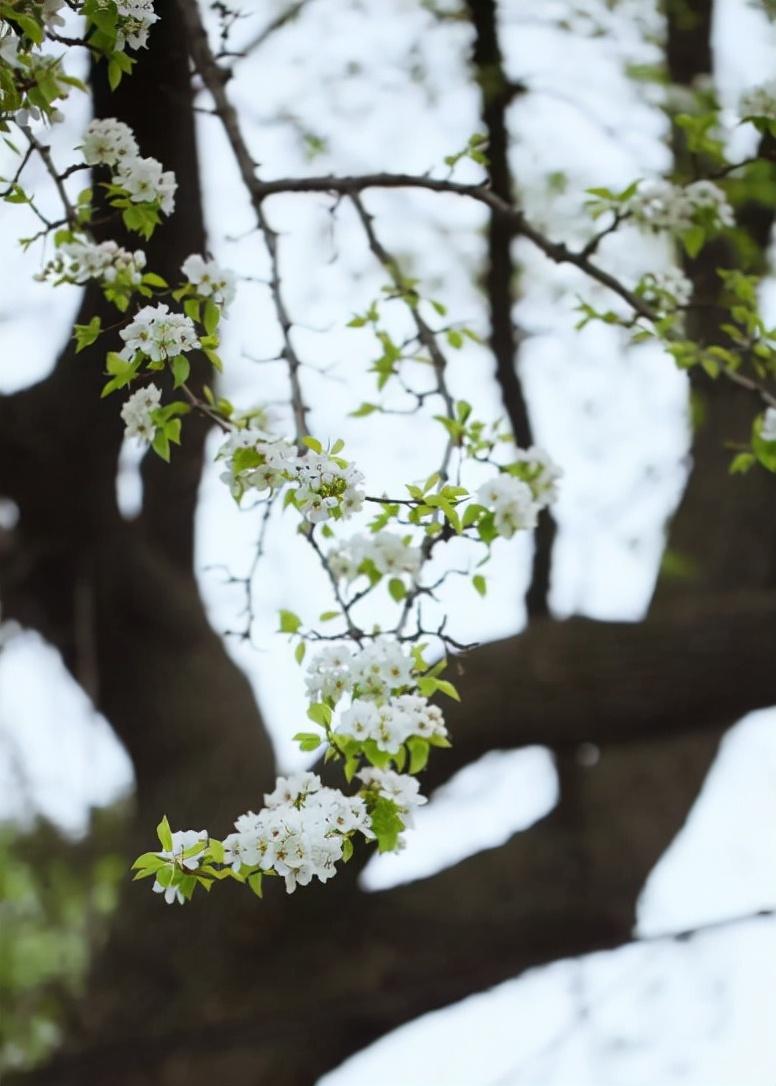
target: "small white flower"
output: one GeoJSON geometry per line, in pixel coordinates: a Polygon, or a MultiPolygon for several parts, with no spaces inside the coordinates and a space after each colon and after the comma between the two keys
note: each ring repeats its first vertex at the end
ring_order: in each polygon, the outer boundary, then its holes
{"type": "Polygon", "coordinates": [[[776,441],[776,408],[771,406],[767,408],[764,414],[760,432],[760,436],[764,441],[771,442],[776,441]]]}
{"type": "Polygon", "coordinates": [[[763,84],[749,89],[741,97],[739,105],[739,113],[741,117],[761,117],[771,120],[776,120],[776,80],[770,80],[763,84]]]}
{"type": "Polygon", "coordinates": [[[106,165],[115,167],[125,159],[134,159],[138,153],[138,146],[132,130],[125,124],[114,118],[94,119],[87,128],[82,145],[84,159],[88,165],[106,165]]]}
{"type": "Polygon", "coordinates": [[[187,278],[197,289],[197,293],[203,297],[212,297],[215,302],[223,306],[225,313],[236,294],[234,273],[221,267],[213,260],[206,261],[201,255],[191,254],[184,262],[182,266],[183,273],[187,278]]]}
{"type": "Polygon", "coordinates": [[[156,428],[152,418],[152,413],[160,406],[161,398],[161,391],[153,383],[138,390],[130,396],[121,409],[121,417],[125,424],[125,437],[130,438],[136,438],[145,443],[149,443],[153,440],[156,428]]]}

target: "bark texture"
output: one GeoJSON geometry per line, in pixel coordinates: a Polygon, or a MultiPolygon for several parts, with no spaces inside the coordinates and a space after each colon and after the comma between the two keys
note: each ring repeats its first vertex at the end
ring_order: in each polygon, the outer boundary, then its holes
{"type": "MultiPolygon", "coordinates": [[[[409,1019],[545,962],[628,941],[638,895],[651,869],[684,824],[726,728],[745,712],[775,702],[773,540],[767,533],[773,492],[759,475],[729,483],[722,443],[740,424],[743,403],[722,385],[709,394],[705,427],[695,436],[695,471],[671,530],[671,545],[695,557],[703,574],[681,593],[664,591],[646,621],[637,624],[536,620],[523,635],[478,649],[462,663],[463,706],[449,713],[456,746],[431,764],[429,788],[491,749],[542,743],[557,755],[561,801],[551,814],[498,849],[485,851],[429,879],[370,895],[359,891],[355,861],[327,887],[315,885],[289,898],[271,887],[262,905],[231,888],[179,910],[161,908],[144,887],[127,886],[107,946],[95,963],[77,1020],[61,1052],[46,1067],[8,1082],[52,1086],[307,1086],[354,1051],[409,1019]],[[577,757],[581,743],[600,751],[594,766],[577,757]]],[[[98,401],[99,354],[65,352],[48,380],[0,403],[0,491],[17,500],[21,522],[1,557],[0,580],[5,610],[49,637],[125,743],[137,775],[136,812],[124,842],[129,856],[141,850],[163,808],[175,825],[201,825],[225,834],[233,811],[255,806],[274,775],[273,755],[251,693],[207,622],[191,571],[193,520],[204,432],[189,424],[186,445],[169,468],[147,461],[143,515],[131,524],[119,518],[113,486],[120,435],[115,404],[98,401]]],[[[144,146],[176,171],[182,184],[178,213],[160,235],[152,263],[170,274],[203,240],[185,39],[171,3],[126,97],[97,104],[133,124],[144,146]]],[[[516,346],[511,329],[509,241],[494,222],[489,239],[494,344],[504,392],[519,429],[528,419],[513,364],[516,346]]],[[[498,54],[496,4],[469,2],[486,122],[498,143],[493,169],[506,163],[503,93],[489,99],[481,71],[498,54]]],[[[708,68],[709,3],[699,3],[693,41],[672,37],[674,74],[685,82],[708,68]]],[[[100,301],[89,291],[82,312],[100,311],[100,301]]]]}

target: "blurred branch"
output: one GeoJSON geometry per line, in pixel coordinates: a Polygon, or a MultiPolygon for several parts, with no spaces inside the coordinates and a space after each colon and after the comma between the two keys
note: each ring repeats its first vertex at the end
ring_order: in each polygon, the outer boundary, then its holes
{"type": "Polygon", "coordinates": [[[283,341],[283,354],[287,363],[291,390],[291,399],[298,441],[309,432],[306,407],[300,381],[301,360],[296,352],[291,334],[292,322],[287,310],[282,290],[278,244],[278,235],[268,220],[263,205],[263,196],[257,187],[256,166],[245,141],[237,114],[225,90],[230,73],[219,66],[211,48],[196,0],[178,0],[178,6],[187,31],[192,58],[200,77],[213,99],[215,108],[233,152],[242,181],[249,195],[259,228],[263,236],[270,260],[270,290],[283,341]]]}
{"type": "MultiPolygon", "coordinates": [[[[496,376],[516,444],[528,448],[534,443],[528,407],[517,371],[519,339],[513,320],[518,270],[512,256],[513,234],[497,213],[492,211],[488,228],[488,252],[485,284],[491,319],[490,343],[496,363],[496,376]]],[[[472,58],[481,94],[481,113],[487,136],[488,173],[493,192],[509,203],[513,202],[515,186],[509,161],[510,138],[507,119],[509,107],[522,88],[510,82],[506,74],[498,33],[498,14],[495,0],[466,0],[469,16],[475,32],[472,58]]],[[[556,529],[549,510],[534,533],[533,567],[526,602],[529,619],[547,614],[551,569],[551,552],[556,529]]]]}
{"type": "Polygon", "coordinates": [[[310,0],[297,0],[274,18],[250,41],[240,50],[241,57],[247,56],[263,46],[269,38],[296,18],[310,2],[310,0]]]}

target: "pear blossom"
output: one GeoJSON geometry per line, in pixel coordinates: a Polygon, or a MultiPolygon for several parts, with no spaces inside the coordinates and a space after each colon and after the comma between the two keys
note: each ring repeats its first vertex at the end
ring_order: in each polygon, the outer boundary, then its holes
{"type": "Polygon", "coordinates": [[[174,196],[178,184],[172,171],[164,171],[161,163],[150,157],[145,158],[137,157],[126,157],[118,163],[116,181],[125,188],[134,203],[158,203],[165,214],[171,214],[175,205],[174,196]]]}
{"type": "Polygon", "coordinates": [[[363,562],[371,563],[378,572],[384,575],[396,576],[406,573],[413,577],[419,572],[421,561],[421,552],[420,547],[413,545],[408,538],[389,531],[381,531],[374,533],[359,533],[330,550],[328,556],[329,567],[336,577],[351,582],[359,576],[363,562]]]}
{"type": "Polygon", "coordinates": [[[763,416],[760,432],[761,439],[768,442],[776,442],[776,408],[769,406],[766,410],[763,416]]]}
{"type": "Polygon", "coordinates": [[[125,160],[132,160],[136,158],[139,150],[137,142],[132,131],[128,125],[114,118],[93,119],[88,126],[81,147],[85,162],[89,165],[104,165],[115,167],[125,160]]]}
{"type": "Polygon", "coordinates": [[[416,778],[408,774],[401,774],[389,769],[379,769],[375,767],[369,767],[360,771],[357,775],[368,788],[374,788],[380,796],[393,801],[401,813],[406,827],[410,828],[414,825],[413,810],[417,807],[425,804],[429,801],[420,792],[420,784],[416,778]]]}
{"type": "Polygon", "coordinates": [[[131,285],[140,285],[146,261],[146,255],[141,249],[131,253],[111,239],[98,244],[87,240],[81,240],[64,243],[60,247],[60,254],[66,259],[52,262],[50,267],[53,272],[60,274],[75,284],[83,284],[92,279],[104,280],[108,284],[115,282],[119,275],[124,275],[131,285]]]}
{"type": "Polygon", "coordinates": [[[145,306],[139,310],[130,324],[119,333],[126,344],[120,353],[122,358],[130,361],[139,350],[153,361],[163,361],[195,349],[200,346],[194,325],[190,318],[181,313],[171,313],[167,304],[159,304],[155,307],[145,306]]]}
{"type": "Polygon", "coordinates": [[[198,254],[192,254],[183,262],[182,269],[183,273],[191,284],[195,286],[199,295],[203,297],[210,297],[223,307],[225,311],[234,299],[236,292],[234,272],[221,268],[214,260],[206,260],[198,254]]]}
{"type": "Polygon", "coordinates": [[[514,464],[509,467],[521,481],[528,483],[537,509],[542,509],[550,505],[557,499],[558,489],[557,484],[563,473],[561,469],[544,450],[536,446],[525,449],[516,449],[514,464]]]}
{"type": "Polygon", "coordinates": [[[625,209],[638,223],[656,230],[663,229],[679,233],[685,231],[698,222],[699,218],[707,219],[717,228],[734,225],[734,214],[723,191],[711,181],[700,180],[683,187],[675,185],[663,178],[640,181],[636,191],[626,202],[625,209]]]}
{"type": "Polygon", "coordinates": [[[517,530],[535,528],[539,508],[530,485],[524,481],[504,473],[496,476],[478,489],[477,496],[480,503],[494,512],[495,526],[501,536],[508,539],[512,537],[517,530]]]}
{"type": "Polygon", "coordinates": [[[127,46],[134,50],[147,47],[149,29],[159,18],[154,9],[153,0],[117,0],[117,10],[119,17],[119,27],[117,37],[117,48],[122,49],[127,46]]]}
{"type": "Polygon", "coordinates": [[[776,79],[772,79],[762,84],[751,88],[742,94],[739,104],[739,113],[742,118],[761,117],[776,121],[776,79]]]}
{"type": "Polygon", "coordinates": [[[125,438],[136,438],[142,443],[150,443],[154,437],[156,428],[152,418],[153,412],[160,406],[161,392],[153,383],[138,390],[130,396],[121,409],[121,417],[125,424],[125,438]]]}

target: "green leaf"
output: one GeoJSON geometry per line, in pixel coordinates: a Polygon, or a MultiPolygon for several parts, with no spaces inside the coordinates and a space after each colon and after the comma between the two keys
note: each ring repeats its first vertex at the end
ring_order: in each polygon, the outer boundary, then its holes
{"type": "Polygon", "coordinates": [[[439,679],[435,679],[436,687],[439,692],[444,694],[456,701],[460,702],[461,700],[460,696],[455,686],[447,680],[439,679]]]}
{"type": "Polygon", "coordinates": [[[288,610],[281,609],[279,612],[279,622],[280,620],[279,632],[293,634],[298,631],[302,624],[300,617],[294,613],[288,610]]]}
{"type": "Polygon", "coordinates": [[[406,585],[398,578],[391,578],[388,583],[388,589],[391,596],[396,602],[399,602],[405,598],[407,594],[406,585]]]}
{"type": "Polygon", "coordinates": [[[220,320],[220,309],[212,300],[208,299],[204,305],[204,309],[202,318],[203,324],[208,335],[214,335],[220,320]]]}
{"type": "Polygon", "coordinates": [[[350,413],[350,417],[360,418],[361,417],[365,417],[376,411],[380,411],[381,410],[379,406],[375,404],[364,401],[358,409],[350,413]]]}
{"type": "Polygon", "coordinates": [[[263,897],[262,889],[263,875],[261,872],[257,872],[248,877],[247,883],[252,892],[259,898],[263,897]]]}
{"type": "Polygon", "coordinates": [[[301,665],[303,661],[306,651],[306,642],[300,641],[295,650],[294,655],[297,664],[301,665]]]}
{"type": "Polygon", "coordinates": [[[224,857],[224,849],[223,844],[220,840],[210,838],[208,844],[209,851],[213,861],[222,864],[225,862],[224,857]]]}
{"type": "Polygon", "coordinates": [[[136,859],[132,865],[132,869],[144,869],[149,871],[149,873],[156,870],[160,867],[165,865],[168,861],[159,856],[157,853],[147,852],[136,859]]]}
{"type": "Polygon", "coordinates": [[[181,387],[188,380],[190,373],[190,365],[188,360],[183,354],[179,354],[172,360],[171,365],[174,381],[173,387],[176,389],[181,387]]]}
{"type": "Polygon", "coordinates": [[[321,613],[319,617],[319,621],[324,622],[330,621],[339,617],[340,613],[339,611],[326,611],[321,613]]]}
{"type": "Polygon", "coordinates": [[[483,597],[487,594],[487,582],[485,577],[479,574],[477,574],[472,577],[472,584],[476,591],[483,597]]]}
{"type": "Polygon", "coordinates": [[[74,325],[74,337],[76,340],[76,353],[78,353],[95,342],[101,331],[101,317],[95,316],[85,325],[74,325]]]}
{"type": "Polygon", "coordinates": [[[382,853],[396,850],[400,833],[405,828],[395,803],[384,797],[379,797],[371,811],[371,820],[372,828],[378,843],[378,851],[382,853]]]}
{"type": "Polygon", "coordinates": [[[168,287],[168,283],[162,277],[155,273],[150,272],[143,275],[142,282],[146,285],[163,289],[168,287]]]}
{"type": "Polygon", "coordinates": [[[299,732],[293,736],[293,740],[299,743],[300,750],[307,752],[316,751],[320,746],[323,741],[321,736],[317,733],[299,732]]]}
{"type": "Polygon", "coordinates": [[[302,438],[302,443],[313,451],[320,454],[324,451],[320,441],[308,435],[302,438]]]}
{"type": "Polygon", "coordinates": [[[352,841],[350,837],[345,837],[342,841],[342,859],[343,863],[347,863],[351,858],[353,854],[354,848],[352,841]]]}
{"type": "Polygon", "coordinates": [[[172,851],[172,832],[166,814],[157,827],[156,832],[162,848],[166,851],[172,851]]]}
{"type": "Polygon", "coordinates": [[[422,771],[425,767],[428,760],[430,749],[430,744],[422,738],[417,736],[413,736],[407,740],[407,744],[410,754],[409,772],[414,775],[422,771]]]}
{"type": "Polygon", "coordinates": [[[319,725],[327,729],[330,727],[332,719],[332,709],[326,704],[322,702],[311,704],[307,710],[307,715],[310,720],[319,725]]]}
{"type": "Polygon", "coordinates": [[[151,447],[165,462],[169,462],[170,458],[170,453],[169,440],[164,430],[158,429],[155,434],[151,447]]]}
{"type": "Polygon", "coordinates": [[[756,462],[756,457],[750,453],[743,452],[736,455],[731,462],[729,469],[730,474],[746,474],[756,462]]]}
{"type": "Polygon", "coordinates": [[[703,228],[699,226],[693,226],[681,235],[681,240],[686,252],[690,258],[696,258],[702,248],[705,241],[705,232],[703,228]]]}

